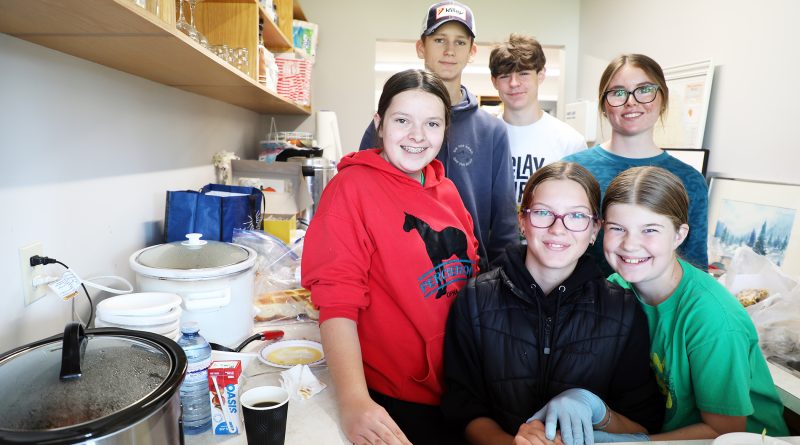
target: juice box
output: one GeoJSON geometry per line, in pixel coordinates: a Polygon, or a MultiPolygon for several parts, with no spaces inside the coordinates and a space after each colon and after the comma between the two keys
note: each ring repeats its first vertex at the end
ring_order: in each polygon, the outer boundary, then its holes
{"type": "Polygon", "coordinates": [[[242,372],[241,360],[225,360],[223,361],[213,361],[208,369],[208,382],[211,405],[212,430],[215,435],[226,435],[239,434],[241,428],[239,394],[239,378],[242,372]]]}

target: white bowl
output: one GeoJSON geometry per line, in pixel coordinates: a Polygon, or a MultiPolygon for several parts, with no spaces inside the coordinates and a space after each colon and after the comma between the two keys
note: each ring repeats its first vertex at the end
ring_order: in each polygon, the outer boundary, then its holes
{"type": "Polygon", "coordinates": [[[717,438],[713,440],[712,445],[791,445],[787,442],[770,436],[764,436],[763,439],[761,434],[744,432],[736,432],[734,433],[729,433],[718,436],[717,438]]]}
{"type": "Polygon", "coordinates": [[[157,334],[161,334],[167,336],[174,332],[180,332],[180,319],[173,322],[162,324],[143,326],[135,326],[113,323],[100,319],[95,319],[95,327],[114,327],[135,330],[149,332],[157,334]]]}
{"type": "Polygon", "coordinates": [[[173,308],[166,313],[154,315],[124,315],[110,314],[106,312],[98,311],[97,318],[106,322],[119,325],[132,326],[146,326],[170,323],[180,319],[183,310],[178,306],[173,308]]]}
{"type": "Polygon", "coordinates": [[[167,333],[161,334],[165,337],[169,338],[177,342],[177,341],[181,336],[181,332],[179,327],[178,329],[171,331],[167,333]]]}
{"type": "Polygon", "coordinates": [[[174,293],[156,292],[143,292],[115,296],[102,301],[97,306],[98,313],[105,315],[140,316],[162,315],[181,305],[182,300],[180,296],[174,293]]]}

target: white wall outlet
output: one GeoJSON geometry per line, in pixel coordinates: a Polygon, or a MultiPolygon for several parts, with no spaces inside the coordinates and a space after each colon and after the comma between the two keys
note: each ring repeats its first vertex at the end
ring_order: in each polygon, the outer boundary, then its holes
{"type": "Polygon", "coordinates": [[[25,304],[27,306],[46,295],[47,289],[46,285],[33,286],[33,282],[34,278],[44,276],[45,273],[43,264],[34,267],[30,266],[30,258],[36,255],[43,255],[43,247],[41,242],[37,242],[19,249],[19,253],[22,283],[22,287],[25,304]]]}

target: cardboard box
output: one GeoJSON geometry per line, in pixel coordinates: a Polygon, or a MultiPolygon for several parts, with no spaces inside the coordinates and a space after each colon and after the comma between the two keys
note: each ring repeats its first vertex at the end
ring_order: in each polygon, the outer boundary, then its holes
{"type": "Polygon", "coordinates": [[[226,435],[239,434],[241,427],[241,423],[239,419],[240,406],[239,399],[239,378],[242,372],[241,362],[237,360],[228,360],[226,361],[213,361],[208,368],[208,383],[211,406],[212,424],[212,430],[214,435],[226,435]]]}
{"type": "Polygon", "coordinates": [[[243,184],[261,189],[264,195],[265,207],[263,214],[264,224],[264,230],[283,240],[289,245],[291,232],[296,229],[296,214],[311,206],[313,202],[305,179],[302,174],[302,167],[299,163],[291,162],[277,162],[270,164],[259,161],[245,160],[231,160],[232,176],[234,184],[243,184]]]}

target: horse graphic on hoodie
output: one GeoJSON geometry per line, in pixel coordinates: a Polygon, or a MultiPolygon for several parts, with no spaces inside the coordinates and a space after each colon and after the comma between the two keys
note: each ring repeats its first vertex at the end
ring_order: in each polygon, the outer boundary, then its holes
{"type": "Polygon", "coordinates": [[[464,232],[454,227],[446,227],[439,231],[431,228],[429,224],[413,215],[406,213],[403,228],[406,233],[415,229],[423,241],[432,266],[419,280],[424,297],[427,298],[434,294],[437,299],[447,294],[447,286],[452,283],[468,280],[473,274],[473,263],[469,258],[467,252],[467,238],[464,232]]]}

